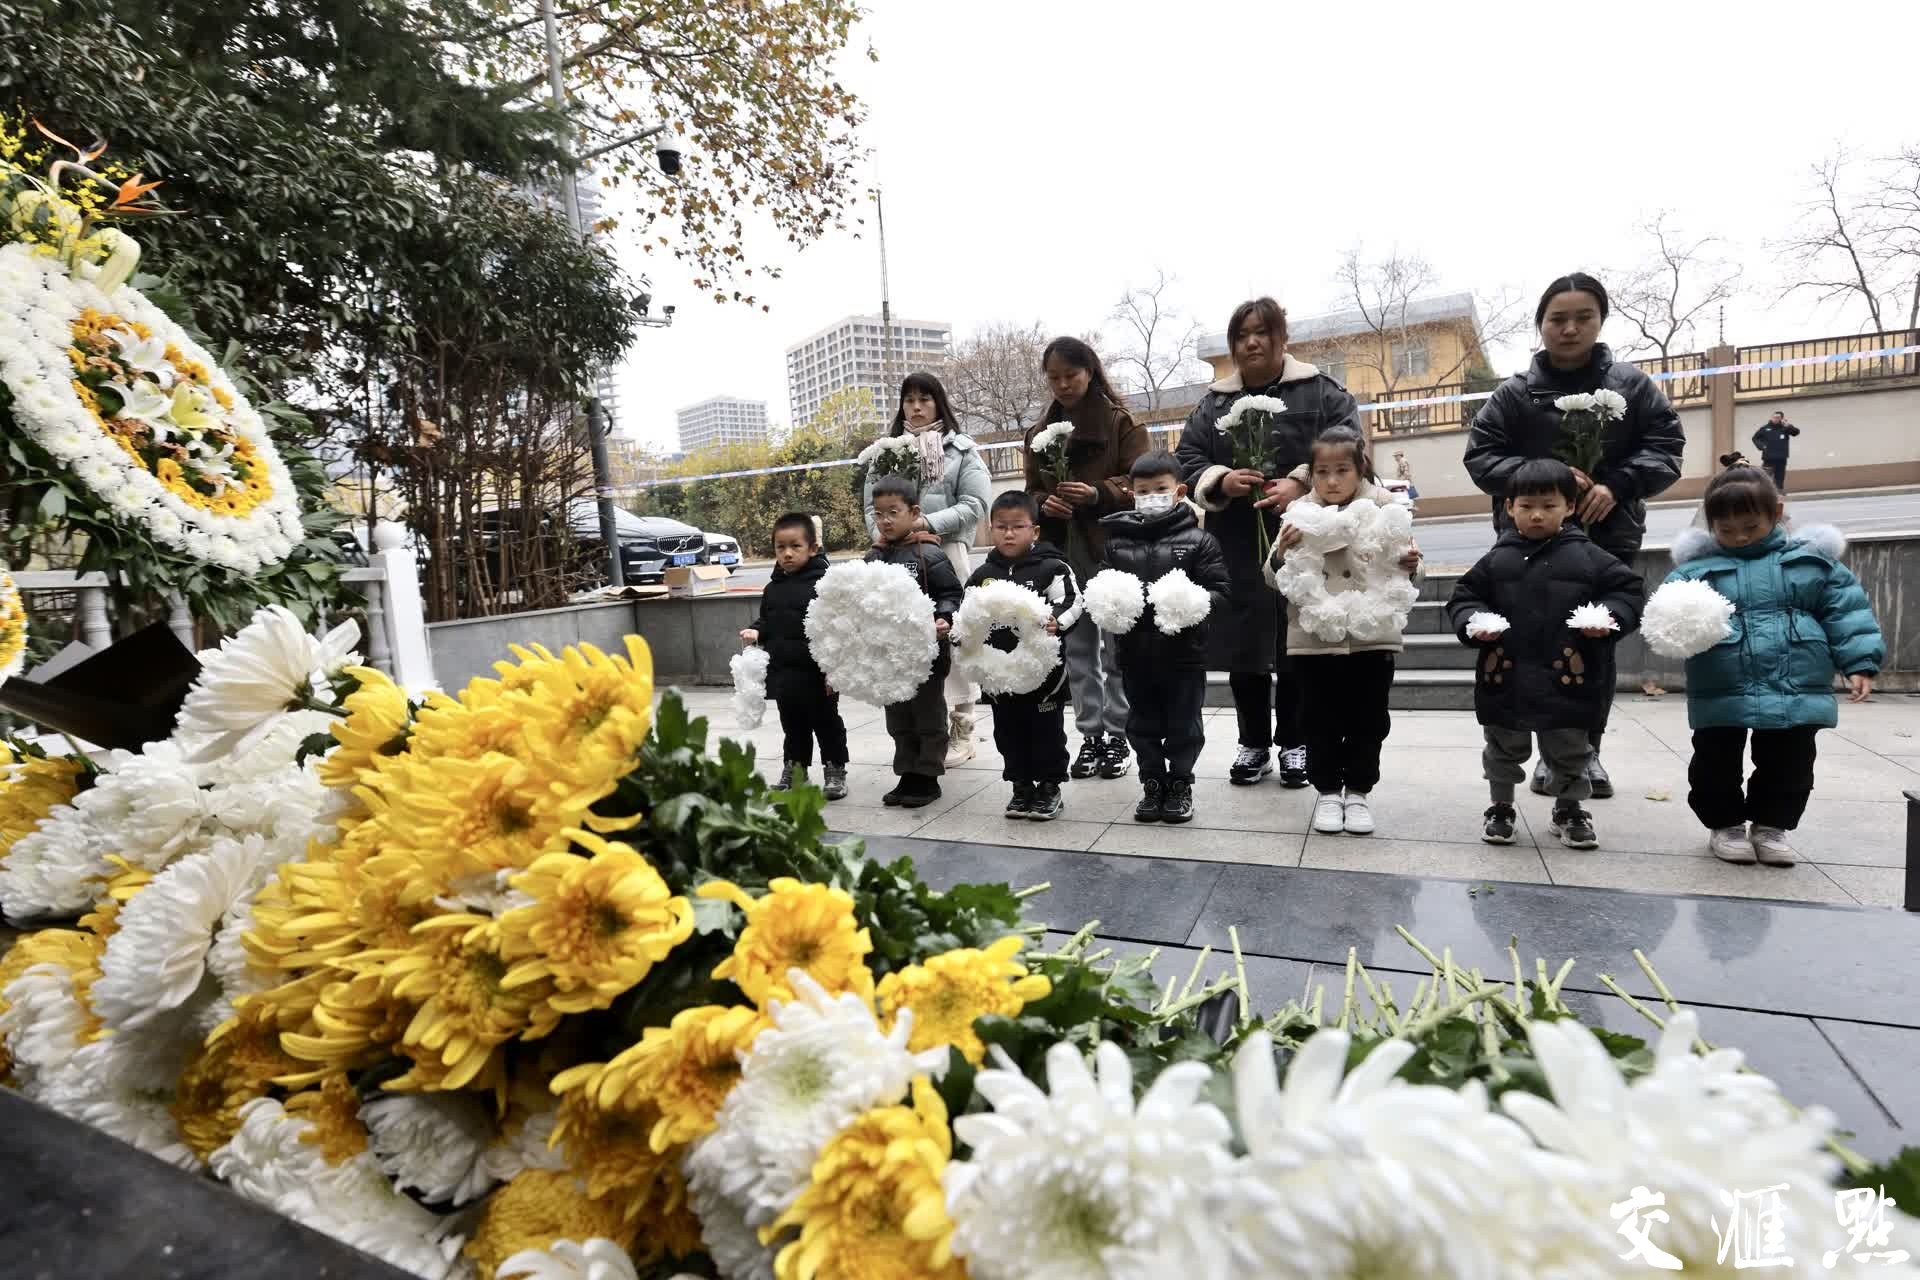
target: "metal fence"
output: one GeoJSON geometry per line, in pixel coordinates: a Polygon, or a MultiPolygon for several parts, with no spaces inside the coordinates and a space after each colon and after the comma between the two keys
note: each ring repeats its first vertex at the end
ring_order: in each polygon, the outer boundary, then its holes
{"type": "Polygon", "coordinates": [[[1632,357],[1632,363],[1650,376],[1667,374],[1674,375],[1656,383],[1675,406],[1707,400],[1710,393],[1707,379],[1698,375],[1698,371],[1708,367],[1704,353],[1687,353],[1662,357],[1632,357]]]}
{"type": "MultiPolygon", "coordinates": [[[[1901,355],[1845,360],[1743,371],[1736,375],[1737,393],[1743,398],[1766,398],[1817,388],[1858,386],[1887,380],[1920,376],[1920,352],[1901,355]]],[[[1908,329],[1897,331],[1738,347],[1738,364],[1834,356],[1920,344],[1920,330],[1908,329]]]]}

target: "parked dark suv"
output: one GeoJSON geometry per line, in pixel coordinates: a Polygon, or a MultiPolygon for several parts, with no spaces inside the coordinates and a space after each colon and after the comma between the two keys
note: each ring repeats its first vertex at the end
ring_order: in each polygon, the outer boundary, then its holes
{"type": "MultiPolygon", "coordinates": [[[[706,537],[696,528],[663,516],[642,517],[618,508],[614,512],[621,553],[623,573],[628,586],[662,583],[667,568],[704,562],[706,537]]],[[[593,564],[604,564],[598,508],[594,500],[582,497],[570,504],[568,524],[578,549],[593,564]]],[[[604,585],[604,570],[595,576],[604,585]]]]}

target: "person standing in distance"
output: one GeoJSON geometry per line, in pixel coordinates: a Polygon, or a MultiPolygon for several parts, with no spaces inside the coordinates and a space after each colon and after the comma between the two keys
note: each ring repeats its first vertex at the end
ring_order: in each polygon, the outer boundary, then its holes
{"type": "Polygon", "coordinates": [[[1238,724],[1239,750],[1229,772],[1230,783],[1250,786],[1271,772],[1270,746],[1280,747],[1280,780],[1286,788],[1303,788],[1310,783],[1299,685],[1286,654],[1285,600],[1264,581],[1254,522],[1263,520],[1272,536],[1287,505],[1307,492],[1313,440],[1336,424],[1361,430],[1355,399],[1339,382],[1287,352],[1286,311],[1272,298],[1264,297],[1241,303],[1228,320],[1227,341],[1235,372],[1213,384],[1186,421],[1177,451],[1183,479],[1222,549],[1231,581],[1229,614],[1217,629],[1231,637],[1225,655],[1238,724]],[[1269,428],[1262,466],[1235,469],[1232,441],[1218,425],[1238,400],[1249,395],[1277,396],[1287,408],[1269,428]]]}
{"type": "Polygon", "coordinates": [[[1768,421],[1754,433],[1752,440],[1760,454],[1763,466],[1772,479],[1777,490],[1783,495],[1786,490],[1786,473],[1790,450],[1791,438],[1800,435],[1800,429],[1787,420],[1784,411],[1774,411],[1768,421]]]}
{"type": "MultiPolygon", "coordinates": [[[[1561,436],[1563,412],[1554,405],[1558,397],[1607,389],[1626,400],[1625,418],[1606,424],[1602,459],[1591,474],[1574,470],[1577,495],[1571,523],[1584,531],[1594,545],[1630,565],[1646,533],[1646,502],[1678,480],[1685,441],[1677,413],[1655,383],[1631,363],[1616,360],[1599,337],[1611,305],[1604,285],[1590,274],[1575,271],[1553,281],[1543,292],[1535,309],[1540,345],[1527,370],[1503,381],[1473,420],[1463,462],[1475,484],[1491,496],[1495,530],[1501,535],[1515,527],[1504,504],[1514,475],[1527,461],[1553,457],[1561,436]]],[[[1611,688],[1598,716],[1589,723],[1591,746],[1586,771],[1593,798],[1610,798],[1614,788],[1599,755],[1612,698],[1611,688]]],[[[1531,777],[1530,790],[1547,795],[1552,770],[1543,756],[1531,777]]]]}

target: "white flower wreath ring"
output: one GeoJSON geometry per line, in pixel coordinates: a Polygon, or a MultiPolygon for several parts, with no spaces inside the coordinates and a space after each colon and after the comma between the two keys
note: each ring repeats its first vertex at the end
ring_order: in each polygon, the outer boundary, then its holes
{"type": "Polygon", "coordinates": [[[0,248],[0,379],[11,394],[14,417],[28,436],[75,476],[106,512],[138,526],[159,545],[237,572],[251,573],[284,559],[304,536],[295,486],[261,419],[211,356],[147,298],[125,283],[103,292],[99,281],[72,274],[63,262],[24,242],[0,248]]]}
{"type": "Polygon", "coordinates": [[[881,562],[850,561],[833,565],[821,578],[803,624],[811,653],[833,688],[853,699],[882,707],[910,700],[931,671],[938,652],[932,602],[905,567],[881,562]]]}
{"type": "Polygon", "coordinates": [[[1419,590],[1397,563],[1412,541],[1411,514],[1400,503],[1383,506],[1362,497],[1342,509],[1298,502],[1287,508],[1282,525],[1299,529],[1303,540],[1291,548],[1274,574],[1276,588],[1293,604],[1300,627],[1325,642],[1387,643],[1402,633],[1419,590]],[[1336,594],[1326,590],[1325,559],[1329,553],[1345,549],[1355,567],[1357,588],[1336,594]]]}
{"type": "Polygon", "coordinates": [[[1020,583],[1002,579],[989,581],[968,590],[952,628],[954,674],[979,685],[983,693],[1021,695],[1037,690],[1060,662],[1061,640],[1046,629],[1053,611],[1038,594],[1020,583]],[[993,630],[1006,627],[1014,632],[1016,643],[1012,651],[1002,651],[986,643],[993,630]]]}

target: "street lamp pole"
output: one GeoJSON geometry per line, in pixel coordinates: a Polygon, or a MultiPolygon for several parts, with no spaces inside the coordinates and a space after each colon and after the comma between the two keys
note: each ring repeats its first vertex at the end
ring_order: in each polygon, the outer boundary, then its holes
{"type": "MultiPolygon", "coordinates": [[[[625,585],[611,485],[612,481],[606,441],[605,410],[595,387],[587,400],[587,425],[600,531],[607,558],[607,578],[612,587],[619,588],[625,585]]],[[[565,112],[565,92],[554,0],[541,0],[552,102],[556,112],[565,112]]],[[[574,168],[570,160],[561,173],[562,198],[569,223],[576,235],[584,235],[574,168]]]]}

